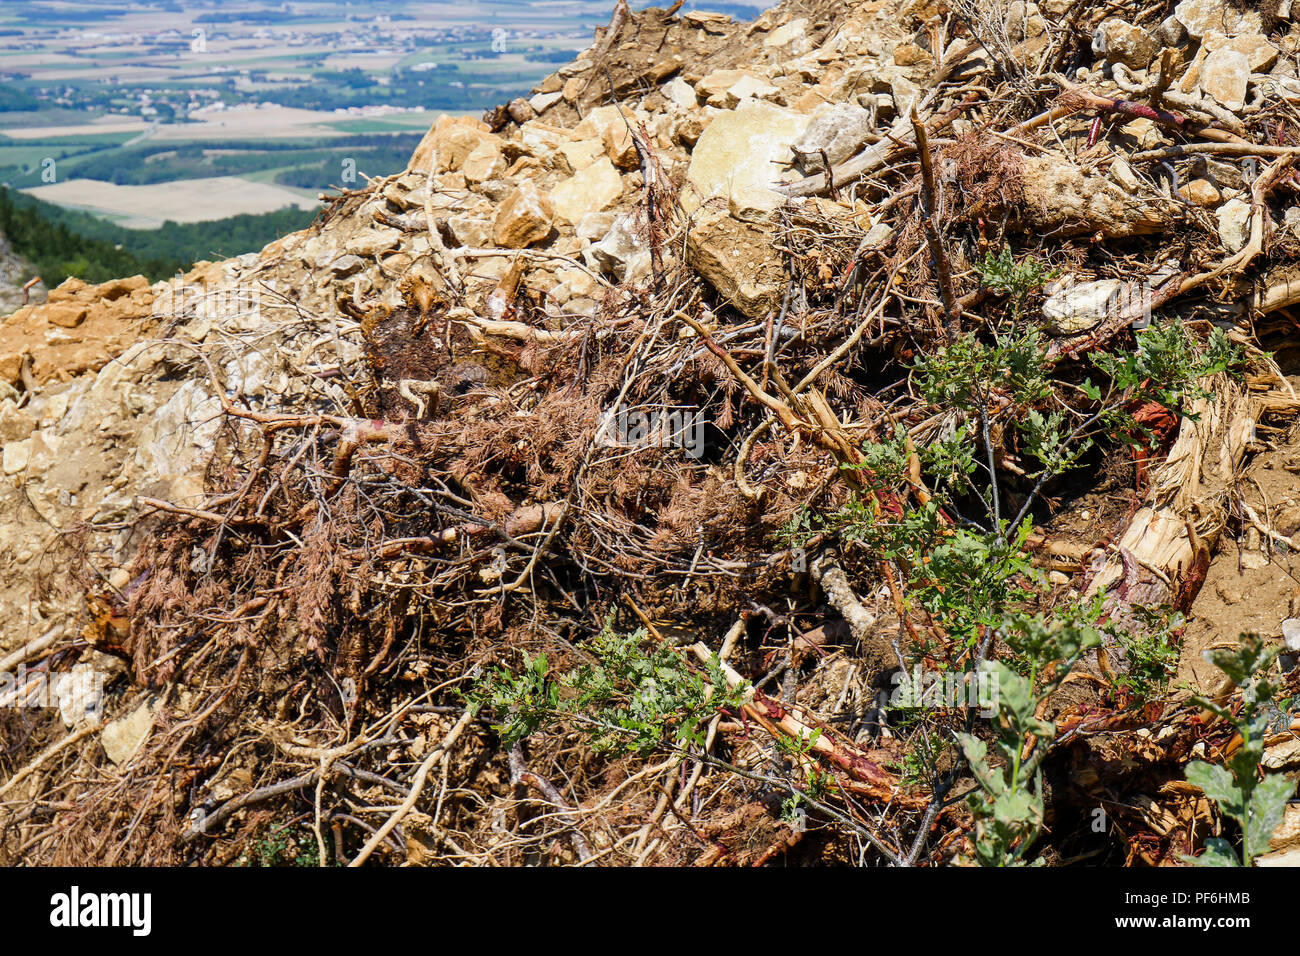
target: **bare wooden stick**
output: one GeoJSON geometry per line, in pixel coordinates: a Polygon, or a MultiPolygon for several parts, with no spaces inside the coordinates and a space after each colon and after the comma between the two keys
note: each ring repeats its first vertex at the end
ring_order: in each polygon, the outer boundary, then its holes
{"type": "Polygon", "coordinates": [[[35,657],[54,643],[64,633],[65,627],[61,625],[56,625],[39,637],[32,640],[8,655],[0,659],[0,673],[6,672],[13,668],[35,657]]]}
{"type": "Polygon", "coordinates": [[[924,230],[937,275],[940,290],[944,305],[944,327],[947,338],[951,341],[955,335],[960,311],[956,303],[949,259],[938,229],[936,211],[937,188],[935,183],[927,131],[914,106],[911,112],[911,118],[922,175],[921,203],[924,230]]]}

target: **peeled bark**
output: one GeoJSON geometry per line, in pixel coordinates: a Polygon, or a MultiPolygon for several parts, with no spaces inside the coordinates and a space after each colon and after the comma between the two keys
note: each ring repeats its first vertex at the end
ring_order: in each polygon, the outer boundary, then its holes
{"type": "MultiPolygon", "coordinates": [[[[1221,376],[1209,383],[1212,395],[1194,402],[1191,410],[1197,418],[1184,417],[1176,441],[1163,462],[1153,470],[1148,503],[1137,511],[1121,538],[1097,551],[1086,596],[1102,595],[1109,620],[1141,629],[1134,608],[1167,605],[1184,612],[1190,607],[1204,581],[1210,559],[1228,522],[1231,487],[1255,438],[1255,426],[1262,414],[1300,408],[1289,388],[1255,392],[1221,376]]],[[[1111,678],[1128,672],[1123,648],[1107,636],[1100,651],[1090,655],[1084,666],[1096,676],[1111,678]]],[[[1286,386],[1279,375],[1275,383],[1286,386]]]]}

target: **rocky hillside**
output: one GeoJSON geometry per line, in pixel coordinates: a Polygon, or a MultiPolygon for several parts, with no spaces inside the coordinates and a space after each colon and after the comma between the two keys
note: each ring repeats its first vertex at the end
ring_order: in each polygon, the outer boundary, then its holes
{"type": "MultiPolygon", "coordinates": [[[[0,672],[20,675],[0,690],[0,862],[203,863],[891,863],[1046,862],[1176,863],[1234,825],[1190,778],[1245,742],[1281,780],[1298,765],[1284,640],[1300,519],[1294,354],[1300,138],[1299,34],[1286,3],[875,0],[785,4],[746,24],[716,14],[618,8],[588,50],[533,92],[478,119],[441,117],[400,173],[338,197],[309,229],[168,283],[69,281],[0,322],[0,672]],[[1188,702],[1189,689],[1226,704],[1245,673],[1201,652],[1233,650],[1245,631],[1263,635],[1279,689],[1263,724],[1188,702]],[[996,673],[1007,693],[965,708],[890,696],[915,668],[965,690],[996,673]],[[985,752],[1028,753],[1049,782],[1018,777],[985,752]],[[995,828],[1001,790],[1023,793],[1013,826],[995,828]]],[[[1239,852],[1294,860],[1300,819],[1277,805],[1274,840],[1239,852]]]]}

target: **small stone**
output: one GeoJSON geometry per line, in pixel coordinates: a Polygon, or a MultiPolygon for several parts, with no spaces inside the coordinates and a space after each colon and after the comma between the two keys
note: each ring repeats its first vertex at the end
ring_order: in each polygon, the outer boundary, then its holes
{"type": "Polygon", "coordinates": [[[675,77],[662,87],[662,93],[669,101],[684,109],[693,109],[698,106],[698,100],[695,88],[680,77],[675,77]]]}
{"type": "Polygon", "coordinates": [[[590,83],[586,78],[580,76],[576,76],[567,80],[564,84],[561,91],[563,97],[568,103],[575,103],[590,83]]]}
{"type": "Polygon", "coordinates": [[[352,275],[360,271],[365,267],[365,263],[358,255],[348,254],[333,260],[328,267],[335,276],[346,277],[352,275]]]}
{"type": "Polygon", "coordinates": [[[709,105],[721,107],[726,106],[726,93],[745,76],[750,76],[759,80],[747,71],[732,69],[715,71],[702,78],[697,84],[695,88],[698,94],[704,97],[709,105]]]}
{"type": "Polygon", "coordinates": [[[65,328],[74,328],[80,325],[87,317],[88,309],[86,305],[73,302],[64,302],[47,305],[44,311],[45,316],[50,323],[65,328]]]}
{"type": "Polygon", "coordinates": [[[780,92],[778,88],[763,80],[747,74],[726,90],[723,99],[723,105],[732,110],[743,101],[751,99],[772,99],[780,92]]]}
{"type": "Polygon", "coordinates": [[[1162,45],[1170,47],[1180,47],[1187,42],[1189,35],[1186,28],[1178,18],[1171,15],[1163,20],[1153,33],[1155,37],[1162,45]]]}
{"type": "Polygon", "coordinates": [[[399,245],[402,235],[401,230],[385,227],[381,227],[365,231],[348,239],[344,246],[344,251],[348,253],[369,259],[381,253],[394,248],[399,245]]]}
{"type": "Polygon", "coordinates": [[[652,256],[649,244],[638,227],[636,212],[629,212],[618,218],[604,237],[587,251],[588,261],[607,274],[624,283],[633,283],[650,274],[652,267],[652,256]]]}
{"type": "Polygon", "coordinates": [[[910,66],[933,63],[933,58],[930,52],[912,42],[904,42],[894,47],[893,54],[893,62],[899,66],[910,66]]]}
{"type": "Polygon", "coordinates": [[[1199,84],[1202,92],[1211,96],[1227,109],[1236,112],[1243,108],[1251,73],[1247,55],[1237,50],[1225,47],[1207,55],[1201,65],[1199,84]]]}
{"type": "Polygon", "coordinates": [[[1219,190],[1207,180],[1198,177],[1179,188],[1179,194],[1189,202],[1202,207],[1208,207],[1217,205],[1221,198],[1219,190]]]}
{"type": "Polygon", "coordinates": [[[1289,650],[1296,651],[1300,651],[1300,619],[1292,618],[1288,618],[1282,622],[1281,629],[1284,642],[1289,650]]]}
{"type": "Polygon", "coordinates": [[[910,114],[912,108],[920,99],[920,90],[919,86],[900,73],[891,78],[890,83],[891,89],[890,96],[893,102],[894,116],[906,116],[910,114]]]}
{"type": "Polygon", "coordinates": [[[1193,38],[1200,40],[1210,33],[1215,32],[1231,35],[1261,33],[1263,24],[1259,11],[1254,9],[1239,9],[1228,4],[1226,0],[1182,0],[1175,7],[1174,15],[1183,25],[1193,38]]]}
{"type": "Polygon", "coordinates": [[[1058,335],[1070,335],[1088,331],[1097,326],[1114,308],[1124,282],[1116,279],[1105,279],[1073,284],[1048,296],[1042,307],[1042,314],[1049,321],[1048,331],[1058,335]]]}
{"type": "Polygon", "coordinates": [[[152,730],[155,708],[146,703],[142,703],[128,716],[111,722],[105,725],[101,733],[101,743],[110,761],[116,765],[121,765],[130,759],[152,730]]]}
{"type": "Polygon", "coordinates": [[[514,187],[508,181],[500,179],[486,180],[478,185],[478,191],[484,196],[494,202],[498,203],[504,200],[512,191],[514,187]]]}
{"type": "Polygon", "coordinates": [[[507,106],[507,111],[512,120],[517,123],[521,124],[534,117],[535,111],[528,100],[521,97],[511,100],[507,106]]]}
{"type": "Polygon", "coordinates": [[[584,139],[573,142],[562,144],[556,152],[557,156],[563,159],[561,166],[566,166],[570,175],[584,169],[591,164],[605,152],[604,144],[594,139],[584,139]]]}
{"type": "Polygon", "coordinates": [[[1048,29],[1037,3],[1027,3],[1022,0],[1013,0],[1007,7],[1006,21],[1008,37],[1014,42],[1043,35],[1048,29]]]}
{"type": "Polygon", "coordinates": [[[1230,200],[1218,209],[1217,216],[1220,239],[1224,249],[1230,253],[1236,253],[1244,247],[1249,236],[1249,226],[1251,214],[1251,204],[1241,199],[1235,198],[1230,200]]]}
{"type": "Polygon", "coordinates": [[[575,226],[575,232],[578,237],[592,241],[597,241],[605,236],[613,226],[618,214],[612,211],[601,211],[586,214],[575,226]]]}
{"type": "Polygon", "coordinates": [[[31,451],[30,440],[26,441],[11,442],[4,445],[3,454],[0,458],[0,469],[6,475],[13,475],[25,470],[30,460],[31,451]]]}
{"type": "Polygon", "coordinates": [[[483,248],[492,246],[493,234],[493,223],[483,219],[464,216],[454,216],[447,219],[447,227],[457,245],[466,248],[483,248]]]}
{"type": "Polygon", "coordinates": [[[770,49],[780,48],[799,40],[806,40],[806,33],[808,22],[807,18],[800,17],[792,20],[772,31],[763,41],[763,47],[770,49]]]}
{"type": "Polygon", "coordinates": [[[83,297],[90,287],[82,280],[76,277],[70,277],[48,293],[47,303],[64,302],[83,297]]]}
{"type": "Polygon", "coordinates": [[[496,178],[505,170],[506,164],[503,154],[496,140],[485,139],[466,156],[461,167],[461,171],[467,183],[474,184],[496,178]]]}
{"type": "Polygon", "coordinates": [[[555,215],[555,210],[551,200],[530,180],[522,183],[498,208],[494,223],[493,235],[497,245],[510,249],[522,248],[549,236],[555,215]]]}
{"type": "Polygon", "coordinates": [[[721,297],[750,319],[763,316],[779,302],[786,283],[781,257],[772,247],[773,237],[770,231],[758,225],[738,221],[726,213],[709,211],[697,217],[687,237],[687,258],[690,265],[711,284],[721,297]]]}
{"type": "Polygon", "coordinates": [[[545,93],[537,93],[529,99],[529,104],[536,113],[540,114],[544,112],[551,106],[563,98],[563,94],[558,91],[545,93]]]}
{"type": "Polygon", "coordinates": [[[1215,33],[1206,36],[1203,42],[1203,49],[1207,55],[1222,49],[1236,50],[1246,56],[1250,73],[1263,73],[1269,70],[1277,61],[1280,51],[1266,38],[1258,34],[1247,34],[1230,37],[1215,33]]]}
{"type": "Polygon", "coordinates": [[[28,438],[36,426],[36,419],[26,411],[18,408],[16,404],[10,399],[5,399],[0,405],[0,443],[18,442],[28,438]]]}
{"type": "Polygon", "coordinates": [[[636,147],[634,138],[627,124],[607,126],[602,132],[602,144],[606,153],[613,164],[620,169],[634,169],[640,167],[640,157],[636,147]]]}
{"type": "Polygon", "coordinates": [[[589,213],[601,211],[615,204],[622,195],[623,187],[622,179],[607,156],[603,156],[598,160],[557,185],[550,192],[550,202],[557,219],[575,225],[589,213]]]}
{"type": "Polygon", "coordinates": [[[1151,120],[1145,117],[1141,117],[1131,121],[1120,128],[1123,134],[1133,137],[1138,147],[1145,150],[1155,148],[1164,142],[1164,135],[1160,128],[1151,120]]]}
{"type": "Polygon", "coordinates": [[[1131,192],[1135,191],[1140,188],[1140,182],[1129,163],[1122,156],[1117,156],[1113,161],[1110,168],[1111,178],[1122,187],[1131,192]]]}
{"type": "Polygon", "coordinates": [[[1094,33],[1092,45],[1094,52],[1105,57],[1109,62],[1120,62],[1134,69],[1145,69],[1159,52],[1159,44],[1147,31],[1113,16],[1103,21],[1094,33]]]}

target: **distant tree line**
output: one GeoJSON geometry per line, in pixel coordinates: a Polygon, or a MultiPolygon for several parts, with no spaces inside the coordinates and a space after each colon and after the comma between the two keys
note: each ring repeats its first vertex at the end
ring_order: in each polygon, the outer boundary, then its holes
{"type": "Polygon", "coordinates": [[[153,282],[189,269],[196,260],[215,260],[258,250],[280,236],[307,227],[316,213],[291,207],[264,214],[243,214],[220,220],[181,224],[171,221],[154,230],[125,229],[82,211],[66,209],[0,186],[0,229],[8,238],[14,253],[31,263],[47,287],[53,288],[72,275],[95,283],[122,276],[144,274],[153,282]]]}
{"type": "Polygon", "coordinates": [[[131,252],[110,242],[79,235],[61,223],[50,220],[7,188],[0,188],[0,231],[8,238],[11,249],[20,257],[28,261],[50,289],[72,275],[96,283],[120,276],[144,273],[154,280],[172,274],[172,263],[141,259],[131,252]]]}
{"type": "Polygon", "coordinates": [[[41,108],[40,101],[25,90],[9,85],[0,85],[0,112],[27,111],[37,110],[41,108]]]}

